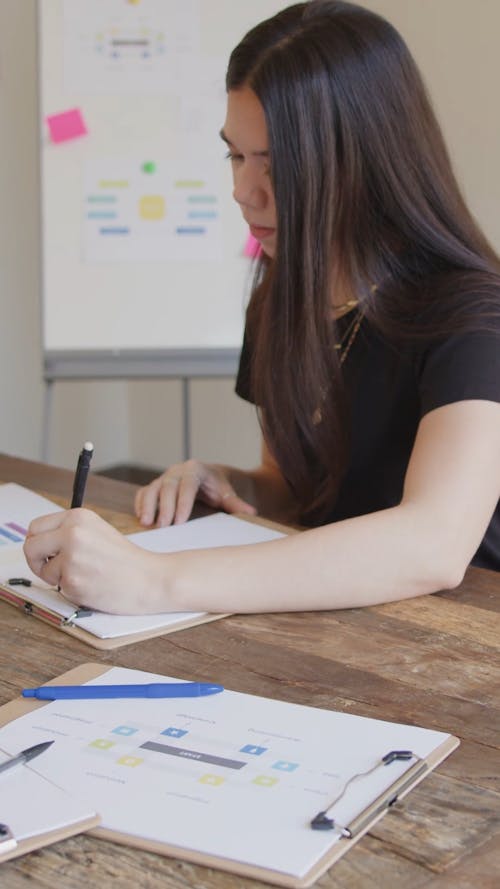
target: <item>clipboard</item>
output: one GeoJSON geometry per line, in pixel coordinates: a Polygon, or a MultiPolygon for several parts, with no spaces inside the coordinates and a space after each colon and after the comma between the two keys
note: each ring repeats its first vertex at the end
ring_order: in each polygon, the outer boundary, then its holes
{"type": "MultiPolygon", "coordinates": [[[[229,613],[188,612],[153,615],[108,615],[97,611],[91,612],[73,605],[56,590],[43,583],[28,569],[21,548],[27,523],[39,512],[60,512],[60,507],[50,501],[15,483],[0,485],[3,511],[11,514],[14,521],[0,521],[0,543],[8,541],[10,545],[0,547],[0,600],[17,608],[27,616],[36,618],[98,650],[110,650],[227,617],[229,613]]],[[[293,530],[269,521],[254,520],[250,517],[234,516],[223,513],[215,513],[203,518],[191,520],[183,525],[135,533],[127,536],[135,544],[153,552],[172,552],[191,549],[256,543],[281,537],[293,530]]]]}
{"type": "MultiPolygon", "coordinates": [[[[10,860],[95,828],[101,820],[97,814],[82,817],[63,827],[41,831],[18,840],[9,827],[9,812],[5,810],[5,794],[2,801],[2,790],[0,777],[0,817],[7,820],[0,827],[0,851],[0,875],[2,864],[10,860]]],[[[23,699],[16,699],[0,708],[0,726],[4,725],[21,715],[18,708],[23,699]]],[[[66,792],[53,784],[50,791],[56,797],[61,794],[61,804],[63,807],[68,796],[66,792]]],[[[40,778],[38,790],[41,797],[47,784],[44,779],[40,778]]],[[[16,784],[16,777],[14,773],[9,780],[16,784]]],[[[25,766],[20,766],[16,773],[21,774],[25,766]]],[[[82,804],[79,808],[84,811],[86,807],[82,804]]]]}
{"type": "Polygon", "coordinates": [[[112,650],[159,636],[168,634],[227,617],[230,613],[205,613],[185,618],[169,625],[165,625],[140,632],[135,632],[108,639],[101,638],[78,626],[74,621],[65,619],[61,615],[47,607],[42,606],[26,593],[22,594],[13,591],[13,589],[5,584],[0,583],[0,600],[12,605],[29,617],[36,618],[61,631],[98,650],[112,650]]]}
{"type": "MultiPolygon", "coordinates": [[[[392,804],[402,799],[456,749],[460,742],[455,736],[448,736],[445,741],[435,748],[421,763],[420,768],[413,771],[415,776],[409,781],[407,772],[394,782],[384,794],[385,801],[390,795],[390,803],[380,806],[380,800],[374,799],[361,815],[363,824],[352,838],[342,837],[310,868],[305,876],[298,878],[269,869],[218,856],[210,855],[165,842],[157,842],[94,825],[88,825],[91,834],[118,843],[204,866],[221,870],[275,885],[295,889],[306,889],[311,886],[363,837],[384,815],[392,804]]],[[[49,681],[46,685],[78,685],[97,678],[108,672],[110,666],[92,663],[87,663],[71,670],[49,681]]],[[[19,698],[0,708],[0,727],[36,709],[44,707],[48,702],[19,698]]]]}

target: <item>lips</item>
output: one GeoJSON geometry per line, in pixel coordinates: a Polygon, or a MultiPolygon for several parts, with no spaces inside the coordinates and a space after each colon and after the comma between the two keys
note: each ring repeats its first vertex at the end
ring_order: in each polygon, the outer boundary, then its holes
{"type": "Polygon", "coordinates": [[[265,239],[275,234],[275,228],[268,227],[255,225],[253,224],[249,226],[251,234],[255,239],[260,241],[265,239]]]}

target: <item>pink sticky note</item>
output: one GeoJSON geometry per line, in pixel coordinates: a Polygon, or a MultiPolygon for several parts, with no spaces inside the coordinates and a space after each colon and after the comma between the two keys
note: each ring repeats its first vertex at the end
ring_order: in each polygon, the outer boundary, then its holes
{"type": "Polygon", "coordinates": [[[243,251],[244,255],[251,258],[255,258],[259,256],[261,252],[261,246],[259,242],[255,239],[251,233],[249,233],[243,251]]]}
{"type": "Polygon", "coordinates": [[[46,120],[49,130],[51,141],[55,143],[65,142],[86,134],[87,130],[80,109],[76,108],[67,111],[47,116],[46,120]]]}

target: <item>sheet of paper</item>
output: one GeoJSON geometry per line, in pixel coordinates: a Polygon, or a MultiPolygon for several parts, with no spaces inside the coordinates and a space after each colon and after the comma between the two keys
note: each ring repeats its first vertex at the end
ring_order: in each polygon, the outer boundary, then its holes
{"type": "MultiPolygon", "coordinates": [[[[5,772],[0,776],[0,816],[2,823],[6,823],[17,841],[41,835],[49,831],[58,830],[88,819],[95,815],[95,809],[64,791],[60,786],[38,773],[33,763],[31,766],[21,766],[5,772]]],[[[0,744],[0,762],[17,753],[24,748],[0,744]]]]}
{"type": "MultiPolygon", "coordinates": [[[[38,515],[61,510],[54,503],[16,484],[0,485],[0,539],[2,528],[6,530],[5,544],[0,547],[0,584],[16,595],[25,594],[27,599],[54,612],[64,618],[69,618],[76,608],[60,593],[42,582],[29,570],[22,552],[22,545],[28,523],[38,515]],[[7,583],[13,577],[21,577],[31,581],[30,588],[7,583]]],[[[277,539],[283,536],[281,532],[222,513],[218,513],[211,516],[193,520],[182,525],[136,533],[128,536],[130,540],[143,548],[156,552],[171,552],[194,549],[253,544],[277,539]]],[[[204,616],[203,612],[180,612],[145,615],[118,615],[95,611],[91,616],[78,619],[77,625],[98,638],[110,639],[172,627],[204,616]]]]}
{"type": "Polygon", "coordinates": [[[5,546],[10,550],[14,547],[20,550],[26,536],[28,526],[32,519],[40,515],[61,511],[60,507],[43,497],[15,483],[0,484],[0,553],[5,546]]]}
{"type": "MultiPolygon", "coordinates": [[[[352,775],[368,770],[391,749],[409,749],[424,758],[449,737],[440,732],[281,702],[226,690],[218,695],[197,698],[149,700],[56,701],[0,730],[0,744],[15,750],[54,737],[58,741],[49,749],[38,766],[47,777],[57,776],[59,783],[101,813],[103,826],[131,835],[271,869],[289,875],[303,877],[339,837],[335,832],[313,831],[308,824],[317,812],[324,809],[352,775]]],[[[397,762],[353,783],[333,814],[340,824],[346,824],[408,769],[408,763],[397,762]]],[[[114,667],[94,682],[98,684],[165,681],[165,677],[114,667]]]]}
{"type": "Polygon", "coordinates": [[[66,92],[72,94],[83,93],[87,95],[139,94],[150,95],[174,92],[178,85],[176,76],[179,63],[186,57],[195,61],[199,52],[200,34],[200,13],[199,0],[183,0],[182,4],[174,4],[160,0],[130,3],[123,0],[85,0],[85,15],[82,15],[81,0],[64,0],[63,6],[64,42],[64,83],[66,92]]]}

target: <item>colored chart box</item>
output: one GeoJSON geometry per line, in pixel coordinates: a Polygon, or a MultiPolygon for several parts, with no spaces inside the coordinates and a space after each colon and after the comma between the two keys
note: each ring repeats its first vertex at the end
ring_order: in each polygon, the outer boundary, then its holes
{"type": "Polygon", "coordinates": [[[112,734],[113,732],[122,736],[130,736],[136,733],[138,729],[129,726],[121,725],[112,730],[112,734]]]}
{"type": "Polygon", "coordinates": [[[255,745],[247,744],[241,748],[240,747],[240,752],[242,752],[257,756],[259,756],[266,752],[269,749],[267,748],[255,745]]]}
{"type": "Polygon", "coordinates": [[[117,761],[118,764],[128,767],[136,767],[142,763],[143,759],[136,757],[126,755],[121,757],[117,761]]]}
{"type": "Polygon", "coordinates": [[[153,221],[163,219],[165,216],[165,198],[159,195],[143,195],[139,201],[139,214],[142,219],[153,221]]]}
{"type": "Polygon", "coordinates": [[[259,775],[251,782],[259,786],[267,787],[271,787],[278,783],[278,779],[270,776],[264,775],[259,775]]]}
{"type": "Polygon", "coordinates": [[[187,734],[188,734],[187,730],[183,730],[178,728],[170,727],[161,732],[162,735],[173,737],[180,738],[187,734]]]}
{"type": "Polygon", "coordinates": [[[109,749],[115,746],[115,742],[104,739],[96,739],[88,745],[98,749],[105,750],[109,749]]]}
{"type": "Polygon", "coordinates": [[[206,784],[213,786],[218,786],[224,783],[225,779],[223,777],[211,774],[206,774],[199,779],[199,783],[206,784]]]}

